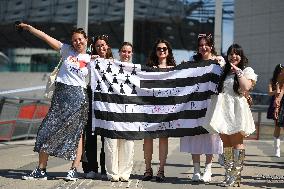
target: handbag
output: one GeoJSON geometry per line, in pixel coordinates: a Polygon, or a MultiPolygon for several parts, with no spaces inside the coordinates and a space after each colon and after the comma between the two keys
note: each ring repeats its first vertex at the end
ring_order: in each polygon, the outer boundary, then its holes
{"type": "Polygon", "coordinates": [[[54,90],[55,90],[55,83],[57,75],[59,71],[60,67],[62,64],[62,60],[60,60],[58,64],[50,74],[48,78],[44,95],[45,98],[50,99],[52,98],[54,90]]]}

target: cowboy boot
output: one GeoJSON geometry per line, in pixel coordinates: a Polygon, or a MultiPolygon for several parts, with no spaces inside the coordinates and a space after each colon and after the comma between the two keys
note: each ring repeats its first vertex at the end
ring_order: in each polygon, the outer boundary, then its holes
{"type": "Polygon", "coordinates": [[[238,184],[238,187],[240,187],[241,177],[241,172],[243,169],[244,160],[245,156],[245,149],[234,149],[233,152],[233,158],[234,162],[232,171],[231,171],[229,180],[228,181],[225,186],[235,186],[235,184],[238,184]]]}
{"type": "Polygon", "coordinates": [[[274,137],[274,145],[275,155],[276,157],[280,157],[280,138],[278,138],[274,137]]]}
{"type": "Polygon", "coordinates": [[[223,185],[227,185],[225,184],[229,181],[230,177],[230,174],[232,170],[233,166],[233,148],[231,147],[224,147],[223,152],[223,156],[224,164],[225,174],[224,179],[221,183],[220,185],[222,186],[223,185]]]}

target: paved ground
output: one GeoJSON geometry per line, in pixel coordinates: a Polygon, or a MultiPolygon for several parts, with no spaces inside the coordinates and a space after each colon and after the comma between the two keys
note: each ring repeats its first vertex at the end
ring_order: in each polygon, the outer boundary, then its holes
{"type": "MultiPolygon", "coordinates": [[[[169,152],[168,161],[165,172],[167,178],[164,183],[157,183],[153,181],[142,182],[141,180],[144,170],[144,163],[142,147],[142,141],[135,141],[135,161],[133,173],[129,183],[123,183],[119,182],[115,183],[108,181],[84,179],[82,173],[80,179],[76,182],[66,182],[62,179],[65,175],[70,166],[70,162],[55,158],[50,158],[48,165],[48,172],[52,179],[45,181],[27,181],[21,180],[22,175],[26,174],[36,167],[37,163],[37,154],[32,151],[34,142],[33,140],[27,141],[23,141],[0,143],[0,189],[34,189],[38,188],[45,189],[82,189],[97,188],[101,189],[118,188],[123,188],[156,189],[163,188],[167,189],[204,188],[220,188],[215,185],[222,180],[223,168],[215,160],[213,166],[213,181],[209,184],[191,182],[190,178],[193,171],[191,158],[188,154],[179,152],[179,139],[171,138],[169,142],[169,152]]],[[[284,188],[284,142],[282,142],[282,158],[276,158],[272,156],[273,148],[273,141],[253,141],[246,141],[246,153],[247,153],[241,188],[284,188]]],[[[158,149],[157,140],[155,140],[155,145],[153,161],[154,172],[157,172],[158,149]]],[[[202,159],[202,166],[204,166],[204,156],[202,159]]]]}

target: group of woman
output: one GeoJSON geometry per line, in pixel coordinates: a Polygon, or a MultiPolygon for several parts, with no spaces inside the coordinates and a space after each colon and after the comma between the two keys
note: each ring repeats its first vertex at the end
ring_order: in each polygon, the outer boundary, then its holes
{"type": "MultiPolygon", "coordinates": [[[[112,52],[106,36],[99,36],[92,42],[92,55],[87,54],[88,37],[82,29],[75,29],[71,36],[71,45],[64,44],[41,31],[25,23],[20,23],[17,27],[22,28],[46,42],[54,49],[60,52],[63,62],[56,80],[56,86],[49,111],[39,129],[34,150],[39,153],[39,162],[37,168],[31,173],[22,179],[47,179],[46,168],[49,155],[55,156],[73,161],[71,168],[67,173],[66,180],[78,180],[77,170],[82,154],[84,140],[86,148],[87,163],[86,167],[87,177],[92,178],[96,176],[98,167],[97,163],[92,161],[95,155],[90,151],[96,151],[96,145],[93,149],[91,143],[95,142],[91,131],[86,128],[86,137],[83,137],[84,125],[90,125],[88,118],[88,99],[92,96],[87,94],[88,85],[85,79],[89,72],[89,63],[93,55],[103,58],[113,58],[112,52]]],[[[228,50],[226,60],[216,54],[212,35],[204,34],[198,36],[198,44],[197,51],[191,60],[198,61],[214,60],[219,63],[223,70],[217,96],[213,95],[207,109],[205,129],[209,130],[209,134],[181,138],[181,151],[191,153],[194,165],[193,181],[211,182],[211,169],[213,154],[224,154],[225,178],[221,185],[228,186],[239,184],[245,155],[243,138],[254,131],[254,124],[251,112],[245,96],[255,84],[257,77],[252,68],[246,66],[248,62],[241,47],[237,44],[231,45],[228,50]],[[200,154],[206,154],[206,163],[203,177],[200,171],[200,154]]],[[[106,156],[105,165],[107,178],[112,181],[128,181],[133,167],[134,142],[130,140],[104,138],[102,142],[106,156]]],[[[165,40],[157,40],[147,61],[146,65],[157,68],[168,68],[176,66],[175,61],[170,43],[165,40]]],[[[159,140],[159,169],[155,178],[159,182],[165,180],[165,167],[168,151],[168,138],[162,136],[159,140]]],[[[142,179],[146,181],[153,179],[153,171],[151,164],[153,149],[153,139],[144,139],[144,146],[145,172],[142,179]]],[[[124,62],[128,62],[132,59],[133,49],[132,43],[124,42],[119,50],[120,60],[124,62]]]]}

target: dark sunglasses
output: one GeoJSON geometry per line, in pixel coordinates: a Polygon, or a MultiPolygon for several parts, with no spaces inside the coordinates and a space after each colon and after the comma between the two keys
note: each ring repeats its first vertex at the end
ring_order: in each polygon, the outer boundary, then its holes
{"type": "Polygon", "coordinates": [[[159,51],[163,52],[168,50],[168,48],[166,47],[157,47],[156,50],[159,51]]]}

